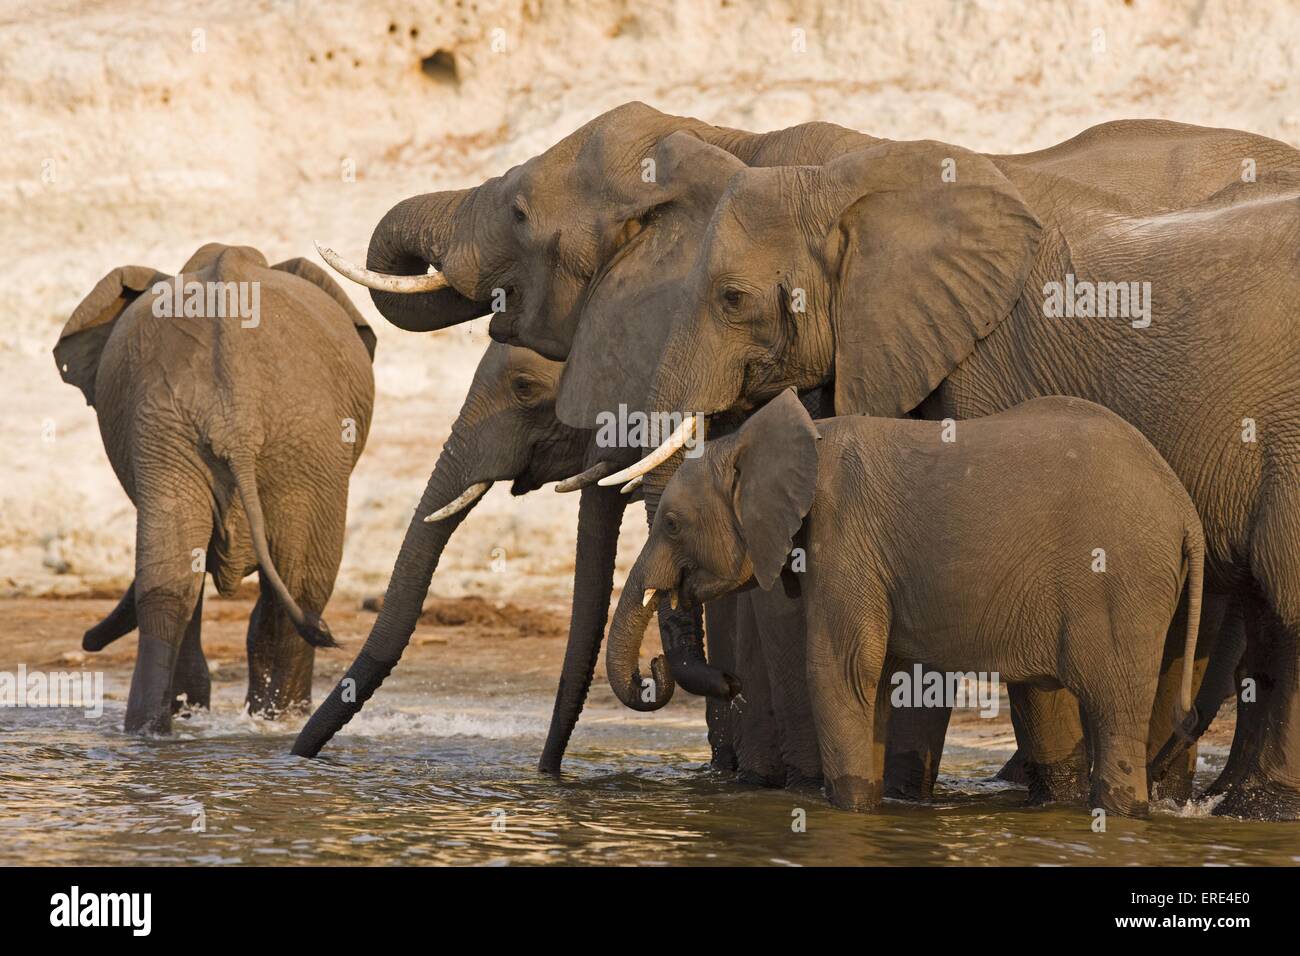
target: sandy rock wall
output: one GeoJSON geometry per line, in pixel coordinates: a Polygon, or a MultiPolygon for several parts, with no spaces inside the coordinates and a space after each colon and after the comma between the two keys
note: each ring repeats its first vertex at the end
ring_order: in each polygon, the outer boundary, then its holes
{"type": "MultiPolygon", "coordinates": [[[[1010,3],[997,0],[872,0],[821,2],[659,0],[372,2],[109,2],[6,5],[1,11],[0,238],[9,261],[0,273],[0,375],[7,397],[0,421],[0,593],[79,592],[120,586],[131,577],[134,512],[106,464],[93,414],[56,374],[49,351],[68,312],[108,269],[132,262],[173,271],[204,241],[256,244],[273,261],[311,252],[316,237],[360,257],[375,222],[392,203],[415,192],[473,184],[541,151],[593,115],[632,98],[725,125],[770,130],[816,117],[893,138],[935,138],[996,152],[1043,147],[1108,118],[1150,116],[1244,128],[1300,143],[1296,49],[1298,5],[1157,0],[1010,3]]],[[[352,487],[349,534],[339,589],[350,595],[382,591],[403,530],[486,341],[483,323],[418,337],[387,326],[358,290],[351,290],[379,333],[375,427],[352,487]]],[[[566,596],[577,502],[545,490],[519,500],[497,487],[462,528],[435,580],[434,592],[566,596]]],[[[633,513],[623,547],[625,563],[643,534],[644,518],[633,513]]]]}

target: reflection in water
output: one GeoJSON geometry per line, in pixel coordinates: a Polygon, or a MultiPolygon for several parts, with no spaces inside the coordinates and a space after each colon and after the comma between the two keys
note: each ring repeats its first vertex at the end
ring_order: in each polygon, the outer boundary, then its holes
{"type": "MultiPolygon", "coordinates": [[[[652,716],[595,708],[584,717],[562,781],[542,777],[534,770],[550,706],[544,694],[527,695],[527,711],[503,715],[475,696],[430,701],[429,695],[391,692],[378,699],[314,762],[286,755],[299,723],[270,724],[242,716],[233,698],[189,721],[173,739],[141,740],[121,735],[121,704],[94,722],[68,711],[0,711],[0,864],[242,864],[307,863],[610,864],[1296,864],[1300,851],[1290,827],[1209,818],[1207,805],[1159,807],[1149,821],[1110,820],[1106,834],[1093,834],[1085,807],[1024,808],[1024,792],[988,780],[1007,754],[950,742],[937,801],[925,806],[890,801],[878,815],[835,812],[816,794],[748,788],[706,768],[702,706],[681,706],[652,716]],[[806,811],[806,833],[791,828],[799,809],[806,811]]],[[[1199,783],[1209,783],[1223,757],[1202,768],[1199,783]]]]}

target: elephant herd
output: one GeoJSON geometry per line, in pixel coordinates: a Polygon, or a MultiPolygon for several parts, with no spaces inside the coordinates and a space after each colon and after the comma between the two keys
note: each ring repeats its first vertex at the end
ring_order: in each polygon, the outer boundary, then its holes
{"type": "MultiPolygon", "coordinates": [[[[599,116],[540,155],[474,188],[415,196],[393,206],[373,231],[364,268],[322,247],[327,263],[369,289],[378,312],[403,330],[426,333],[490,314],[490,343],[405,534],[380,611],[363,649],[299,734],[292,752],[313,757],[377,691],[409,643],[444,546],[492,482],[580,493],[571,627],[540,770],[556,774],[588,693],[609,614],[620,525],[628,502],[641,498],[651,530],[610,622],[606,664],[613,692],[632,709],[660,709],[679,687],[704,696],[713,765],[765,786],[822,785],[836,806],[870,810],[884,796],[925,800],[936,780],[952,702],[911,709],[889,705],[891,679],[915,662],[945,672],[998,673],[1006,683],[1018,750],[1001,775],[1028,786],[1031,802],[1086,800],[1113,813],[1143,814],[1150,796],[1189,799],[1198,741],[1226,699],[1236,697],[1237,722],[1227,764],[1209,789],[1216,813],[1265,820],[1300,820],[1300,206],[1300,151],[1260,135],[1153,120],[1106,122],[1044,151],[986,155],[935,141],[889,141],[822,122],[756,135],[629,103],[599,116]],[[638,662],[643,631],[656,614],[663,651],[643,677],[638,662]],[[646,431],[608,426],[635,414],[669,426],[646,431]]],[[[269,715],[309,705],[313,648],[334,643],[321,617],[340,562],[348,477],[364,445],[373,403],[373,333],[336,283],[304,259],[271,266],[253,248],[203,246],[175,278],[133,265],[106,275],[72,315],[54,352],[62,374],[95,406],[109,459],[138,511],[135,581],[114,612],[84,637],[91,651],[138,627],[140,645],[126,713],[127,731],[167,731],[178,696],[202,705],[209,694],[199,635],[204,571],[224,593],[257,569],[262,591],[249,623],[249,707],[269,715]],[[257,317],[185,299],[194,287],[261,288],[257,317]]]]}

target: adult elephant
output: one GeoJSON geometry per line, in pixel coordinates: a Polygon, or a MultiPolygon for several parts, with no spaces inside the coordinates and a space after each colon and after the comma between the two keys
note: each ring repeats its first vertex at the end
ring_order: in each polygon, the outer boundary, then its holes
{"type": "Polygon", "coordinates": [[[140,636],[125,718],[127,733],[168,733],[180,695],[191,705],[209,705],[210,679],[201,646],[203,588],[208,573],[220,593],[230,596],[246,576],[257,570],[261,589],[248,628],[248,708],[268,717],[309,707],[315,647],[335,644],[320,616],[332,592],[342,552],[350,474],[365,445],[372,410],[374,333],[344,293],[320,267],[300,258],[271,266],[257,249],[211,243],[199,248],[174,277],[142,266],[123,266],[107,274],[73,311],[53,351],[62,379],[80,389],[95,411],[110,464],[137,511],[135,579],[109,618],[87,631],[82,646],[93,652],[138,627],[140,636]]]}
{"type": "MultiPolygon", "coordinates": [[[[650,304],[679,287],[728,171],[723,163],[682,170],[660,148],[665,139],[677,132],[713,146],[737,162],[758,165],[819,162],[880,140],[830,124],[812,123],[760,135],[665,114],[637,102],[604,113],[541,155],[475,188],[417,196],[396,205],[374,229],[365,270],[332,255],[326,257],[341,273],[370,287],[377,309],[396,325],[412,331],[434,331],[492,311],[491,337],[562,360],[578,340],[579,350],[607,348],[607,336],[617,336],[619,361],[578,382],[563,379],[556,411],[562,421],[598,427],[598,412],[642,407],[666,327],[650,304]],[[600,294],[602,314],[620,316],[614,325],[583,323],[593,294],[600,294]]],[[[785,627],[798,618],[790,606],[773,606],[781,596],[757,598],[770,605],[755,610],[748,595],[735,599],[740,606],[710,608],[709,652],[751,688],[742,699],[710,702],[710,736],[718,763],[766,784],[817,777],[816,745],[805,700],[783,701],[784,686],[773,684],[771,702],[761,689],[768,685],[765,662],[752,654],[756,641],[732,642],[730,632],[785,627]],[[786,720],[772,718],[787,704],[794,709],[786,720]]],[[[664,602],[658,618],[665,645],[699,646],[698,625],[691,612],[675,612],[664,602]]],[[[648,500],[656,500],[661,487],[653,478],[644,488],[648,500]]],[[[619,461],[627,449],[605,448],[606,463],[619,461]]],[[[577,483],[590,485],[608,469],[591,471],[577,483]]]]}
{"type": "MultiPolygon", "coordinates": [[[[312,757],[360,710],[399,661],[416,626],[434,572],[452,535],[494,481],[512,481],[511,494],[522,495],[581,470],[592,454],[593,434],[565,426],[555,416],[554,405],[563,366],[531,351],[492,342],[481,358],[468,392],[409,525],[377,619],[366,642],[347,672],[301,731],[292,749],[296,755],[312,757]]],[[[610,598],[621,521],[629,498],[612,489],[591,484],[581,490],[573,601],[569,635],[550,727],[539,765],[544,772],[558,773],[567,744],[582,710],[603,636],[610,598]]],[[[704,649],[689,643],[692,632],[668,631],[664,654],[687,688],[701,694],[715,689],[693,681],[695,675],[713,676],[704,666],[704,649]]],[[[668,702],[675,687],[667,668],[660,668],[656,708],[668,702]]]]}
{"type": "MultiPolygon", "coordinates": [[[[1053,149],[1020,156],[985,156],[933,141],[875,145],[816,168],[746,169],[739,164],[713,217],[684,308],[679,308],[650,393],[652,410],[726,415],[756,406],[783,389],[833,385],[836,413],[961,419],[991,414],[1038,396],[1063,393],[1103,403],[1139,428],[1163,454],[1190,492],[1206,525],[1208,581],[1215,592],[1243,606],[1248,624],[1247,668],[1259,687],[1258,703],[1242,702],[1230,763],[1212,789],[1225,795],[1215,812],[1272,819],[1300,818],[1300,416],[1300,326],[1292,305],[1300,291],[1295,265],[1300,229],[1300,153],[1284,144],[1242,133],[1154,121],[1107,124],[1053,149]]],[[[634,673],[635,659],[610,665],[634,673]]],[[[1153,753],[1167,736],[1152,730],[1153,753]]]]}

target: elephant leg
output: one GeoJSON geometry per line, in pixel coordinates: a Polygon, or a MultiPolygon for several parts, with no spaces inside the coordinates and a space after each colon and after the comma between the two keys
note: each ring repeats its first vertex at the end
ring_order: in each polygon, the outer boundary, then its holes
{"type": "Polygon", "coordinates": [[[887,617],[879,612],[854,615],[852,625],[841,619],[832,620],[819,609],[810,608],[808,619],[808,677],[819,741],[825,788],[831,803],[839,808],[859,811],[877,808],[883,796],[883,768],[879,759],[885,748],[875,727],[884,674],[888,636],[887,617]]]}
{"type": "Polygon", "coordinates": [[[1243,773],[1215,808],[1214,813],[1268,820],[1300,820],[1300,501],[1296,500],[1297,475],[1272,474],[1261,491],[1261,502],[1251,540],[1251,569],[1269,613],[1255,615],[1260,626],[1247,632],[1255,646],[1249,660],[1257,686],[1259,711],[1253,731],[1254,745],[1247,753],[1243,773]]]}
{"type": "MultiPolygon", "coordinates": [[[[1149,727],[1147,764],[1150,769],[1165,742],[1176,736],[1181,729],[1174,725],[1179,711],[1186,625],[1186,600],[1185,595],[1171,623],[1163,650],[1160,674],[1149,727]]],[[[1197,698],[1209,664],[1213,647],[1218,641],[1231,600],[1228,595],[1208,594],[1204,600],[1193,672],[1193,696],[1197,698]]],[[[1191,798],[1193,778],[1196,766],[1197,748],[1194,742],[1171,765],[1150,777],[1149,786],[1152,797],[1184,802],[1191,798]]]]}
{"type": "Polygon", "coordinates": [[[1065,689],[1046,689],[1024,684],[1008,684],[1012,721],[1020,748],[1025,754],[1025,772],[1028,779],[1030,803],[1036,805],[1051,802],[1081,800],[1087,793],[1089,770],[1089,756],[1076,698],[1065,689]]]}
{"type": "Polygon", "coordinates": [[[738,597],[736,644],[737,675],[741,681],[742,695],[732,700],[737,709],[736,736],[735,740],[738,776],[742,781],[769,787],[785,786],[786,774],[779,739],[779,730],[775,716],[771,683],[754,604],[749,593],[740,593],[738,597]]]}
{"type": "Polygon", "coordinates": [[[1233,739],[1225,766],[1216,779],[1206,790],[1206,796],[1220,796],[1226,793],[1244,777],[1253,760],[1259,741],[1262,712],[1261,683],[1255,676],[1264,672],[1263,641],[1259,634],[1267,627],[1267,613],[1254,598],[1243,598],[1241,633],[1245,644],[1232,676],[1232,691],[1235,698],[1235,725],[1233,739]]]}
{"type": "Polygon", "coordinates": [[[951,717],[951,708],[946,706],[891,708],[883,774],[885,795],[894,798],[918,801],[930,799],[938,775],[947,728],[951,717]]]}
{"type": "Polygon", "coordinates": [[[1222,791],[1226,796],[1214,809],[1215,814],[1269,820],[1300,820],[1300,781],[1297,777],[1300,741],[1295,738],[1300,711],[1295,690],[1297,675],[1295,655],[1300,645],[1293,630],[1274,618],[1249,634],[1254,647],[1247,650],[1247,677],[1253,684],[1255,702],[1247,702],[1241,698],[1251,696],[1245,690],[1238,699],[1238,735],[1234,736],[1233,755],[1239,759],[1224,770],[1222,791]]]}
{"type": "Polygon", "coordinates": [[[138,625],[135,603],[135,583],[134,580],[112,612],[102,621],[85,632],[82,643],[83,650],[90,652],[98,651],[112,642],[136,629],[138,625]]]}
{"type": "MultiPolygon", "coordinates": [[[[711,663],[731,673],[737,673],[736,648],[736,633],[738,625],[738,595],[729,595],[707,603],[704,609],[708,659],[711,663]]],[[[736,727],[739,710],[744,701],[726,701],[710,697],[706,699],[706,724],[712,756],[711,767],[726,772],[737,771],[736,738],[736,727]]],[[[745,689],[742,681],[742,697],[745,689]]]]}
{"type": "MultiPolygon", "coordinates": [[[[195,560],[205,552],[212,532],[212,519],[204,487],[188,487],[174,480],[165,494],[140,493],[137,500],[135,607],[139,631],[138,651],[128,699],[124,726],[127,733],[169,733],[171,728],[173,675],[179,652],[201,596],[205,574],[202,563],[195,560]]],[[[166,482],[148,481],[147,476],[136,473],[144,488],[166,487],[166,482]]]]}
{"type": "Polygon", "coordinates": [[[197,707],[210,708],[211,696],[211,680],[209,668],[201,646],[201,627],[203,603],[203,594],[201,586],[195,607],[185,631],[174,668],[172,682],[171,706],[173,715],[185,708],[191,709],[197,707]]]}
{"type": "Polygon", "coordinates": [[[774,589],[770,591],[755,590],[748,592],[753,607],[775,713],[777,736],[788,788],[819,787],[821,783],[820,757],[806,674],[806,643],[803,604],[774,589]]]}

